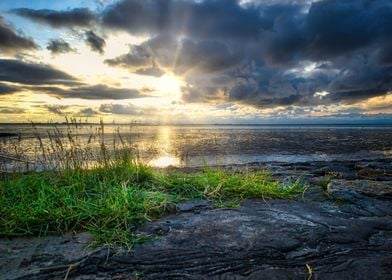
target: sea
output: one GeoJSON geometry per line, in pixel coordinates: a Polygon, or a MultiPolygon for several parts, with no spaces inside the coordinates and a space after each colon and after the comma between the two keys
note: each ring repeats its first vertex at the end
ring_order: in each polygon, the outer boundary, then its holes
{"type": "Polygon", "coordinates": [[[64,143],[75,140],[80,145],[98,146],[104,141],[108,146],[117,145],[122,141],[129,143],[137,150],[138,156],[146,163],[156,167],[189,167],[272,162],[285,162],[289,163],[319,161],[337,161],[383,159],[392,160],[392,125],[152,125],[130,124],[106,124],[103,128],[98,124],[0,124],[0,157],[7,168],[22,161],[34,162],[38,156],[43,145],[50,145],[53,135],[63,139],[64,143]],[[69,139],[69,132],[73,135],[73,139],[69,139]]]}

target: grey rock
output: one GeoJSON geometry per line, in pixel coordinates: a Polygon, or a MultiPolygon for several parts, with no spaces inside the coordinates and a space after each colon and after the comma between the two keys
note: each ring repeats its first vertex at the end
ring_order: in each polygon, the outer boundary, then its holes
{"type": "Polygon", "coordinates": [[[31,258],[26,259],[25,266],[20,266],[17,277],[7,279],[63,279],[68,271],[68,279],[140,279],[198,279],[305,279],[309,277],[307,265],[312,268],[314,279],[388,279],[392,272],[392,224],[389,213],[384,216],[370,217],[359,215],[353,212],[342,211],[339,205],[323,202],[272,200],[266,202],[257,200],[248,200],[238,209],[213,209],[204,211],[198,214],[187,212],[169,216],[147,224],[140,229],[139,234],[157,237],[152,242],[134,246],[133,251],[111,252],[104,248],[92,253],[76,254],[72,260],[53,256],[62,252],[52,253],[37,261],[31,258]],[[167,228],[162,234],[156,235],[156,228],[167,228]],[[35,270],[28,269],[32,261],[35,265],[35,270]],[[46,262],[51,258],[51,264],[46,262]]]}
{"type": "Polygon", "coordinates": [[[354,192],[365,195],[375,197],[392,197],[392,181],[382,181],[360,180],[332,180],[328,185],[328,193],[349,192],[354,192]]]}
{"type": "Polygon", "coordinates": [[[177,211],[182,212],[199,212],[202,210],[212,209],[213,207],[212,203],[206,200],[191,200],[185,202],[179,203],[176,205],[177,211]]]}

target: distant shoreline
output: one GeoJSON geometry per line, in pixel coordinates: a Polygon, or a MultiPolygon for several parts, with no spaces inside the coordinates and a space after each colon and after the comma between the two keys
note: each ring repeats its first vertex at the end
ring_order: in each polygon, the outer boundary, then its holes
{"type": "MultiPolygon", "coordinates": [[[[366,126],[370,127],[374,126],[381,127],[385,127],[392,126],[392,122],[388,122],[386,123],[327,123],[323,124],[317,123],[314,124],[310,123],[297,124],[293,123],[279,124],[218,124],[220,123],[214,124],[179,124],[171,123],[165,124],[143,123],[105,123],[105,125],[122,126],[128,125],[135,126],[224,126],[231,127],[229,126],[237,127],[235,126],[244,127],[249,126],[272,127],[282,127],[289,126],[296,127],[294,126],[306,127],[310,127],[314,126],[319,127],[331,126],[333,127],[356,126],[354,127],[362,126],[366,126]]],[[[62,125],[69,125],[69,123],[63,122],[56,123],[33,123],[35,125],[45,126],[62,125]]],[[[31,126],[32,123],[0,123],[0,125],[8,126],[21,125],[27,125],[31,126]]],[[[75,124],[79,125],[100,125],[100,123],[91,123],[81,122],[75,124]]]]}

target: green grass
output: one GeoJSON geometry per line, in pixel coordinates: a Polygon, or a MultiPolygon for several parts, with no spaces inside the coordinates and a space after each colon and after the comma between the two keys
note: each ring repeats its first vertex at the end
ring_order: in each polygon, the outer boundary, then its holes
{"type": "Polygon", "coordinates": [[[60,171],[36,172],[24,174],[12,174],[0,181],[0,236],[6,237],[43,235],[52,233],[59,234],[75,231],[88,231],[93,234],[96,245],[131,245],[142,240],[133,234],[136,228],[142,223],[175,211],[175,203],[191,199],[207,199],[215,203],[218,207],[237,206],[242,199],[251,198],[289,198],[301,192],[302,188],[297,182],[284,186],[264,172],[232,173],[222,170],[207,169],[202,172],[186,174],[187,173],[158,171],[144,165],[134,163],[129,160],[118,160],[102,167],[97,167],[93,169],[69,169],[60,171]]]}

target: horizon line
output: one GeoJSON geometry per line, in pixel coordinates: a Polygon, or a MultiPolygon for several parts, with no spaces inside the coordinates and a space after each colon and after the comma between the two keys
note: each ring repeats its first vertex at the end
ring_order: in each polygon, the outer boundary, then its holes
{"type": "MultiPolygon", "coordinates": [[[[124,123],[110,122],[102,123],[105,125],[125,125],[148,126],[310,126],[314,125],[329,126],[334,126],[354,125],[358,126],[362,125],[371,126],[376,125],[374,126],[392,125],[392,119],[387,121],[352,122],[318,123],[320,122],[312,123],[136,123],[128,122],[124,123]]],[[[101,125],[100,122],[51,122],[10,122],[8,123],[4,122],[0,122],[0,125],[64,125],[68,124],[73,125],[73,124],[82,125],[101,125]]]]}

